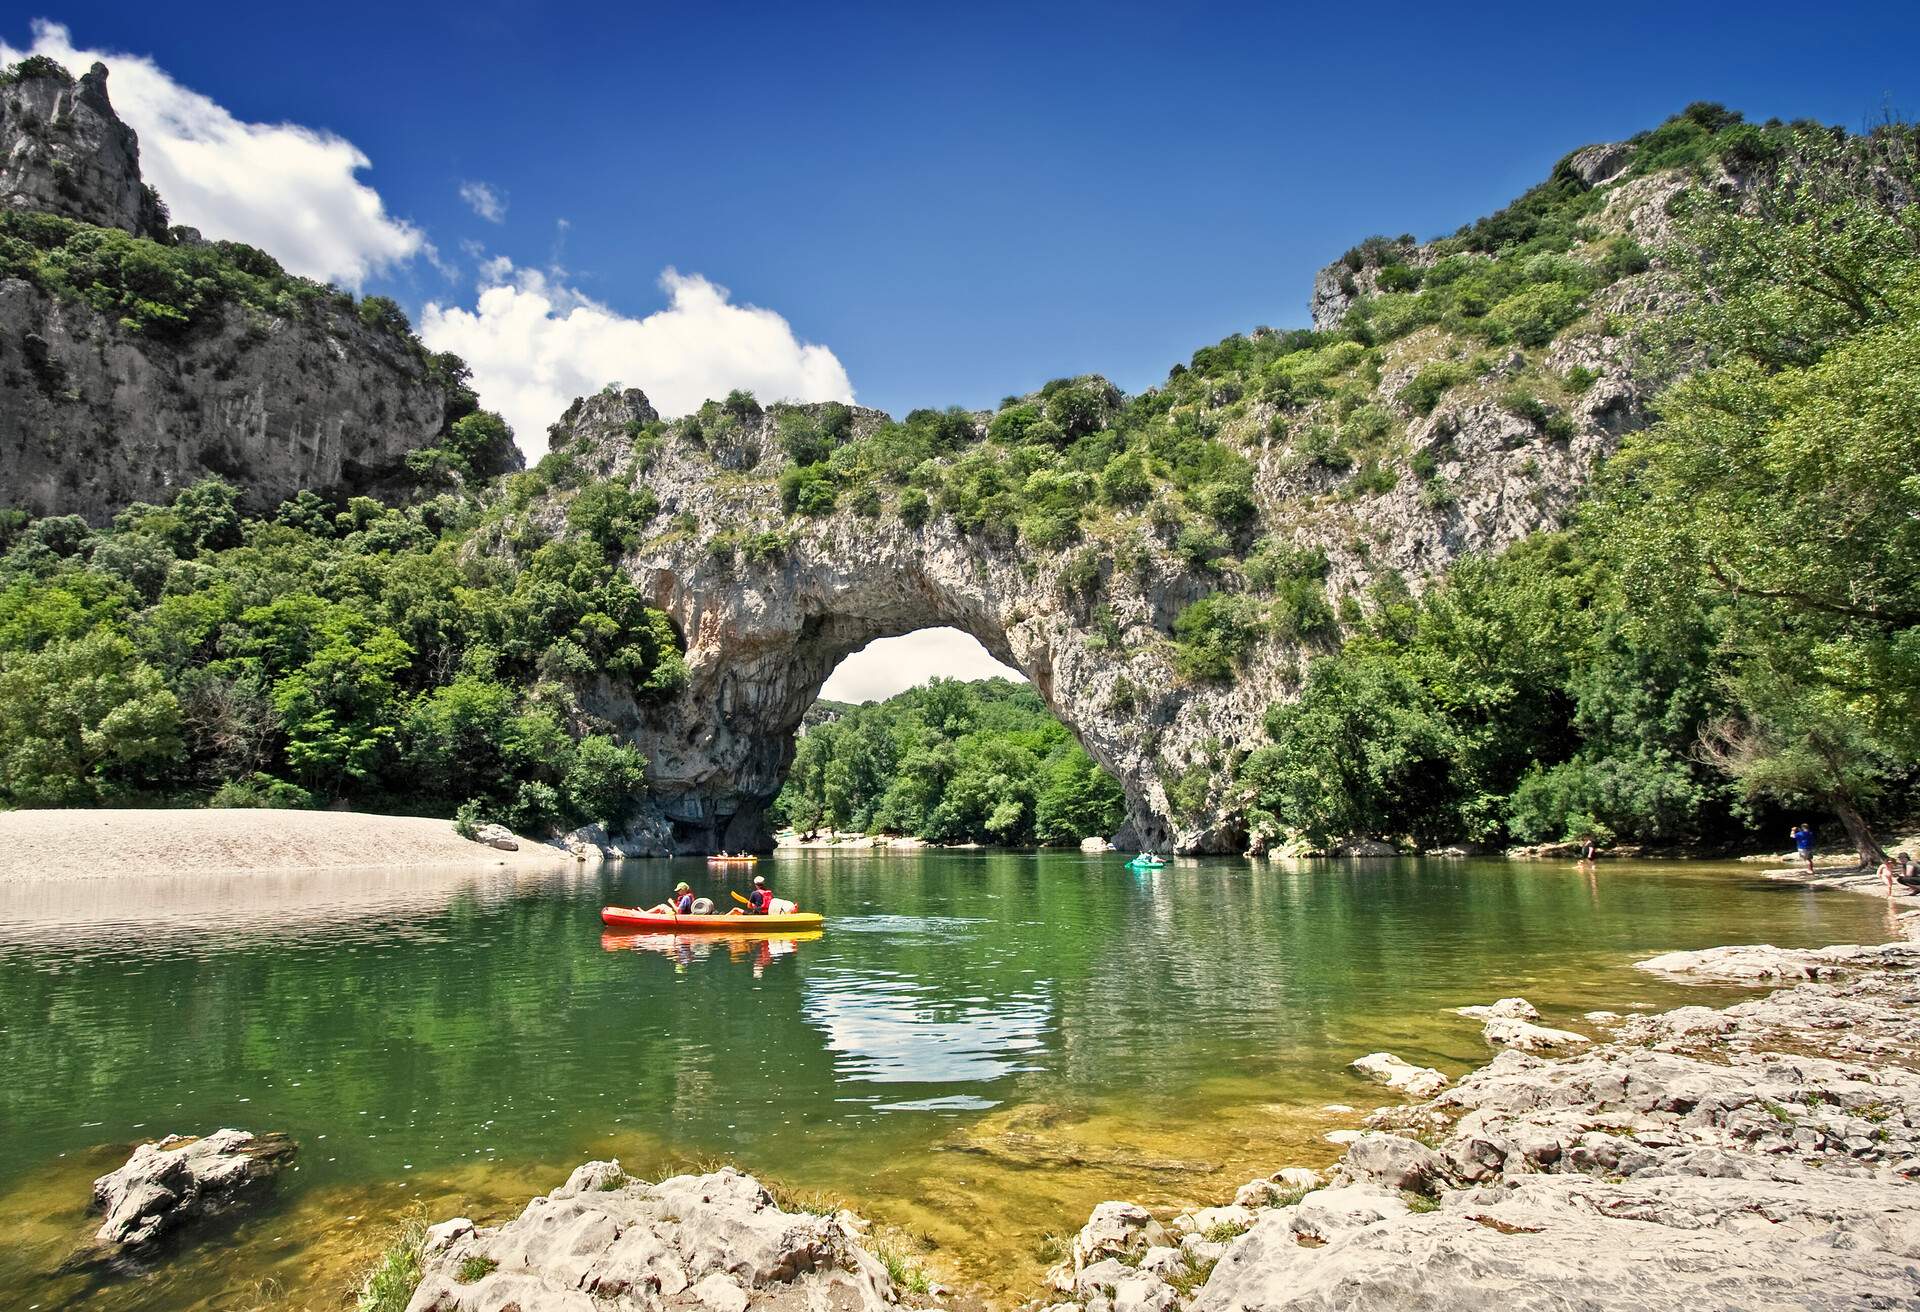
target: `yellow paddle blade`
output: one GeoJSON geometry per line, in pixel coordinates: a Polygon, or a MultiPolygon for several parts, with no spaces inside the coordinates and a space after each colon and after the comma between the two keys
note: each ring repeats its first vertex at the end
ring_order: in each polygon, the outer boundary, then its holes
{"type": "Polygon", "coordinates": [[[743,905],[751,906],[750,900],[736,891],[730,891],[730,896],[736,901],[743,905]]]}

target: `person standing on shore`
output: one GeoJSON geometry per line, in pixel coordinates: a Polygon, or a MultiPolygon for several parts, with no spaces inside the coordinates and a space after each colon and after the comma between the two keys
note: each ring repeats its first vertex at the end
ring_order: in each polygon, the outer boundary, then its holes
{"type": "Polygon", "coordinates": [[[1813,852],[1814,844],[1814,833],[1810,826],[1803,822],[1795,825],[1791,833],[1799,854],[1806,864],[1809,874],[1814,870],[1813,852]]]}
{"type": "Polygon", "coordinates": [[[1878,872],[1885,880],[1888,896],[1893,897],[1896,884],[1907,889],[1910,895],[1920,896],[1920,870],[1909,853],[1903,851],[1888,857],[1881,865],[1878,872]]]}

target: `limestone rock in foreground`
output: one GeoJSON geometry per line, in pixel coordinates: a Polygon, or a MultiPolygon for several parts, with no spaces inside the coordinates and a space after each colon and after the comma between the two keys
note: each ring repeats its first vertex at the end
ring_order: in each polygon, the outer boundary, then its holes
{"type": "Polygon", "coordinates": [[[1716,980],[1743,983],[1769,983],[1838,978],[1852,968],[1920,961],[1920,943],[1897,942],[1870,946],[1848,945],[1815,949],[1782,949],[1769,944],[1716,947],[1697,951],[1669,952],[1635,963],[1638,969],[1687,980],[1716,980]]]}
{"type": "Polygon", "coordinates": [[[1417,1067],[1390,1053],[1378,1052],[1363,1056],[1350,1063],[1353,1069],[1390,1088],[1416,1098],[1429,1098],[1446,1087],[1449,1082],[1446,1076],[1433,1068],[1417,1067]]]}
{"type": "Polygon", "coordinates": [[[294,1158],[296,1148],[280,1135],[257,1136],[239,1129],[222,1129],[202,1138],[173,1135],[138,1147],[125,1165],[93,1182],[93,1208],[106,1214],[94,1237],[97,1244],[113,1255],[139,1255],[180,1227],[238,1206],[294,1158]]]}
{"type": "Polygon", "coordinates": [[[1412,1308],[1591,1309],[1692,1312],[1708,1309],[1920,1308],[1911,1257],[1853,1242],[1845,1220],[1819,1233],[1783,1231],[1764,1214],[1732,1212],[1700,1223],[1693,1218],[1644,1218],[1633,1214],[1647,1191],[1549,1176],[1517,1189],[1426,1215],[1400,1214],[1318,1235],[1319,1245],[1306,1247],[1284,1213],[1272,1212],[1226,1253],[1193,1306],[1194,1312],[1338,1308],[1350,1312],[1412,1308]]]}
{"type": "Polygon", "coordinates": [[[627,1179],[617,1162],[591,1162],[577,1169],[562,1187],[529,1203],[521,1216],[498,1227],[477,1228],[461,1218],[430,1230],[422,1277],[408,1312],[594,1312],[671,1307],[720,1312],[803,1312],[881,1312],[897,1298],[885,1266],[860,1246],[854,1228],[837,1217],[783,1212],[757,1180],[730,1168],[648,1184],[627,1179]]]}

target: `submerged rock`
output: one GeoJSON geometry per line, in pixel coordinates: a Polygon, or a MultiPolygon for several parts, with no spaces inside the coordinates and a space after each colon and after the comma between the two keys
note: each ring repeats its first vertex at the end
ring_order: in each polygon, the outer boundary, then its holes
{"type": "Polygon", "coordinates": [[[855,1232],[836,1217],[783,1211],[755,1179],[730,1168],[651,1184],[628,1180],[616,1162],[591,1162],[577,1169],[561,1188],[531,1201],[519,1217],[500,1226],[476,1228],[462,1218],[431,1229],[422,1278],[408,1306],[409,1312],[495,1312],[513,1306],[524,1312],[656,1309],[667,1299],[676,1307],[742,1312],[751,1307],[794,1312],[882,1312],[897,1296],[885,1266],[861,1246],[855,1232]]]}
{"type": "Polygon", "coordinates": [[[1491,1005],[1469,1006],[1455,1009],[1457,1014],[1472,1019],[1516,1019],[1530,1021],[1539,1019],[1539,1012],[1524,998],[1510,997],[1500,999],[1491,1005]]]}
{"type": "Polygon", "coordinates": [[[94,1181],[92,1206],[105,1216],[93,1240],[111,1255],[135,1255],[149,1250],[164,1237],[190,1223],[229,1210],[252,1198],[259,1187],[292,1161],[297,1149],[283,1135],[256,1135],[237,1129],[223,1129],[201,1138],[173,1135],[138,1147],[124,1166],[94,1181]]]}
{"type": "Polygon", "coordinates": [[[1376,1052],[1359,1058],[1350,1063],[1352,1069],[1390,1088],[1417,1098],[1432,1097],[1449,1084],[1447,1077],[1435,1069],[1415,1066],[1390,1053],[1376,1052]]]}
{"type": "Polygon", "coordinates": [[[1524,1020],[1508,1017],[1493,1017],[1486,1020],[1483,1029],[1483,1037],[1490,1045],[1530,1052],[1547,1051],[1586,1044],[1591,1041],[1588,1037],[1575,1032],[1533,1024],[1524,1020]]]}

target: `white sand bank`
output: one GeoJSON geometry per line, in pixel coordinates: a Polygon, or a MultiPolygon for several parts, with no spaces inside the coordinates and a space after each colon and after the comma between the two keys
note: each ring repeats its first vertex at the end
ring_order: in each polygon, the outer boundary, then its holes
{"type": "Polygon", "coordinates": [[[0,813],[0,881],[101,879],[115,876],[223,872],[470,866],[476,868],[552,866],[573,859],[557,849],[523,837],[519,851],[501,851],[459,837],[448,820],[325,811],[254,809],[198,809],[194,810],[27,810],[0,813]]]}

